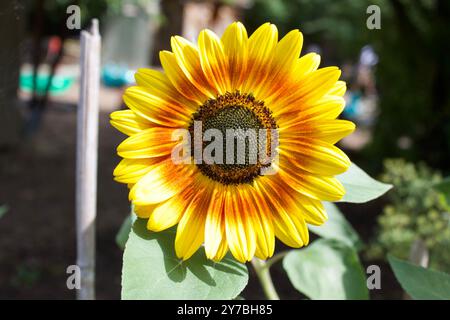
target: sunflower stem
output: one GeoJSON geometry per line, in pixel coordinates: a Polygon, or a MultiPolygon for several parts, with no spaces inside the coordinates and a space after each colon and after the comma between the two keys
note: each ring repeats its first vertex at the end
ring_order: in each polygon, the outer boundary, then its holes
{"type": "Polygon", "coordinates": [[[267,269],[270,269],[270,267],[281,260],[286,256],[289,251],[283,251],[273,256],[271,259],[267,260],[264,267],[267,269]]]}
{"type": "Polygon", "coordinates": [[[266,262],[262,260],[255,258],[251,260],[252,265],[256,273],[265,295],[269,300],[279,300],[279,297],[277,292],[275,288],[271,277],[269,268],[266,266],[266,262]]]}

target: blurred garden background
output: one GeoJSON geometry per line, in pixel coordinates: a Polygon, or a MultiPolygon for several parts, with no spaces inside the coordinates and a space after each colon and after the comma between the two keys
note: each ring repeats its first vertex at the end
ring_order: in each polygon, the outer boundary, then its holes
{"type": "MultiPolygon", "coordinates": [[[[341,142],[341,146],[355,163],[381,181],[393,184],[394,188],[381,198],[362,205],[338,204],[350,224],[349,229],[360,237],[360,258],[365,266],[376,264],[381,268],[381,289],[370,290],[372,299],[402,299],[404,295],[385,258],[388,252],[400,258],[415,260],[411,252],[421,247],[420,260],[414,262],[450,273],[450,217],[448,204],[432,186],[450,174],[450,7],[448,0],[209,0],[27,0],[7,0],[0,3],[0,195],[0,298],[72,299],[76,294],[66,288],[66,267],[75,263],[75,152],[76,116],[79,88],[79,29],[68,29],[67,19],[74,12],[67,9],[77,4],[81,15],[81,29],[93,18],[99,18],[102,43],[98,185],[97,250],[97,299],[119,299],[122,253],[114,238],[130,209],[126,189],[112,180],[112,171],[119,160],[114,149],[124,137],[109,125],[109,113],[124,107],[121,97],[125,87],[134,84],[133,72],[140,67],[159,67],[158,51],[170,48],[170,35],[181,35],[194,42],[200,29],[209,28],[219,34],[233,21],[242,21],[250,33],[258,26],[268,21],[277,25],[281,37],[292,29],[300,29],[304,36],[303,54],[313,51],[322,55],[321,66],[336,65],[343,69],[342,79],[347,82],[346,108],[341,116],[358,124],[356,132],[341,142]],[[366,10],[373,4],[379,8],[380,28],[368,28],[367,19],[375,12],[366,10]]],[[[296,299],[304,297],[292,288],[278,264],[272,270],[275,284],[282,299],[296,299]]],[[[241,295],[247,299],[263,298],[256,282],[251,283],[241,295]]],[[[277,251],[283,250],[281,243],[277,243],[277,251]]]]}

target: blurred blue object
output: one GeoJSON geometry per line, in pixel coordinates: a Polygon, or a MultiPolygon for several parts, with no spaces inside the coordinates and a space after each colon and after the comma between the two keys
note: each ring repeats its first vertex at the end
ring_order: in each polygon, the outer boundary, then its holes
{"type": "MultiPolygon", "coordinates": [[[[70,89],[75,81],[75,77],[70,75],[55,75],[52,77],[51,84],[49,90],[50,95],[58,95],[63,93],[70,89]]],[[[20,73],[20,88],[27,92],[32,92],[34,85],[33,74],[29,72],[25,73],[20,73]]],[[[51,77],[47,74],[43,74],[39,73],[36,80],[36,92],[39,96],[43,96],[51,77]]]]}
{"type": "Polygon", "coordinates": [[[125,66],[121,65],[111,64],[105,64],[102,69],[102,80],[105,86],[110,87],[120,87],[134,83],[134,71],[125,66]]]}
{"type": "Polygon", "coordinates": [[[354,119],[358,116],[360,107],[361,93],[359,92],[348,92],[350,96],[349,102],[347,104],[343,112],[343,114],[346,118],[350,119],[354,119]]]}

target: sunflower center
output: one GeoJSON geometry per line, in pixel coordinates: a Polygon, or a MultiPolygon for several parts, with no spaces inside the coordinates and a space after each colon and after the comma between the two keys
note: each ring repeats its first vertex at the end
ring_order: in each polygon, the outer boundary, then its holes
{"type": "MultiPolygon", "coordinates": [[[[277,125],[269,110],[262,101],[258,101],[251,94],[242,94],[237,91],[233,93],[227,93],[205,102],[193,116],[189,131],[194,132],[195,124],[201,123],[201,127],[203,140],[202,145],[202,155],[210,155],[211,160],[206,158],[200,163],[196,164],[203,174],[216,181],[226,184],[232,184],[249,183],[260,174],[262,168],[270,166],[270,162],[261,161],[261,156],[266,157],[270,154],[272,129],[276,129],[277,125]]],[[[195,155],[195,150],[191,153],[195,155]]]]}

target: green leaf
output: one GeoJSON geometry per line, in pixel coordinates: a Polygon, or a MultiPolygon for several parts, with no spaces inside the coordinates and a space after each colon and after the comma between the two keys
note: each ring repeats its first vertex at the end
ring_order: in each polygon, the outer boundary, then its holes
{"type": "Polygon", "coordinates": [[[6,205],[2,205],[4,206],[0,206],[0,219],[8,210],[8,206],[6,205]]]}
{"type": "Polygon", "coordinates": [[[321,239],[316,241],[306,248],[298,250],[293,250],[287,254],[283,261],[283,266],[286,271],[291,282],[296,289],[312,299],[333,299],[337,300],[346,299],[368,299],[369,296],[367,287],[365,274],[357,254],[355,250],[338,241],[329,239],[321,239]]]}
{"type": "Polygon", "coordinates": [[[436,184],[433,186],[437,191],[443,195],[447,206],[450,206],[450,177],[448,177],[446,178],[437,184],[436,184]]]}
{"type": "Polygon", "coordinates": [[[132,204],[131,206],[131,214],[125,218],[116,236],[116,243],[123,251],[125,248],[125,246],[132,228],[133,223],[137,220],[137,216],[134,212],[134,208],[132,204]]]}
{"type": "Polygon", "coordinates": [[[244,289],[248,281],[248,273],[246,265],[239,263],[228,255],[221,262],[217,263],[207,259],[202,247],[187,261],[182,261],[176,257],[174,249],[175,230],[171,229],[164,232],[151,232],[146,229],[146,221],[138,218],[134,224],[125,248],[122,273],[122,299],[234,299],[244,289]]]}
{"type": "Polygon", "coordinates": [[[345,188],[346,192],[341,202],[364,203],[379,197],[385,193],[392,188],[392,185],[382,183],[372,178],[355,164],[353,162],[347,171],[340,175],[336,177],[343,185],[345,188]]]}
{"type": "Polygon", "coordinates": [[[131,214],[124,219],[124,220],[117,234],[115,239],[117,244],[122,250],[125,249],[125,246],[130,234],[132,226],[133,221],[132,223],[133,218],[131,214]]]}
{"type": "Polygon", "coordinates": [[[349,246],[354,248],[358,251],[362,248],[363,244],[358,234],[350,224],[335,204],[327,202],[323,202],[328,215],[328,219],[323,225],[319,226],[315,226],[309,225],[308,227],[310,231],[324,238],[329,239],[334,239],[342,242],[349,246]]]}
{"type": "Polygon", "coordinates": [[[396,277],[404,290],[414,299],[427,300],[450,300],[450,275],[442,272],[424,268],[402,260],[388,254],[388,259],[396,277]]]}

